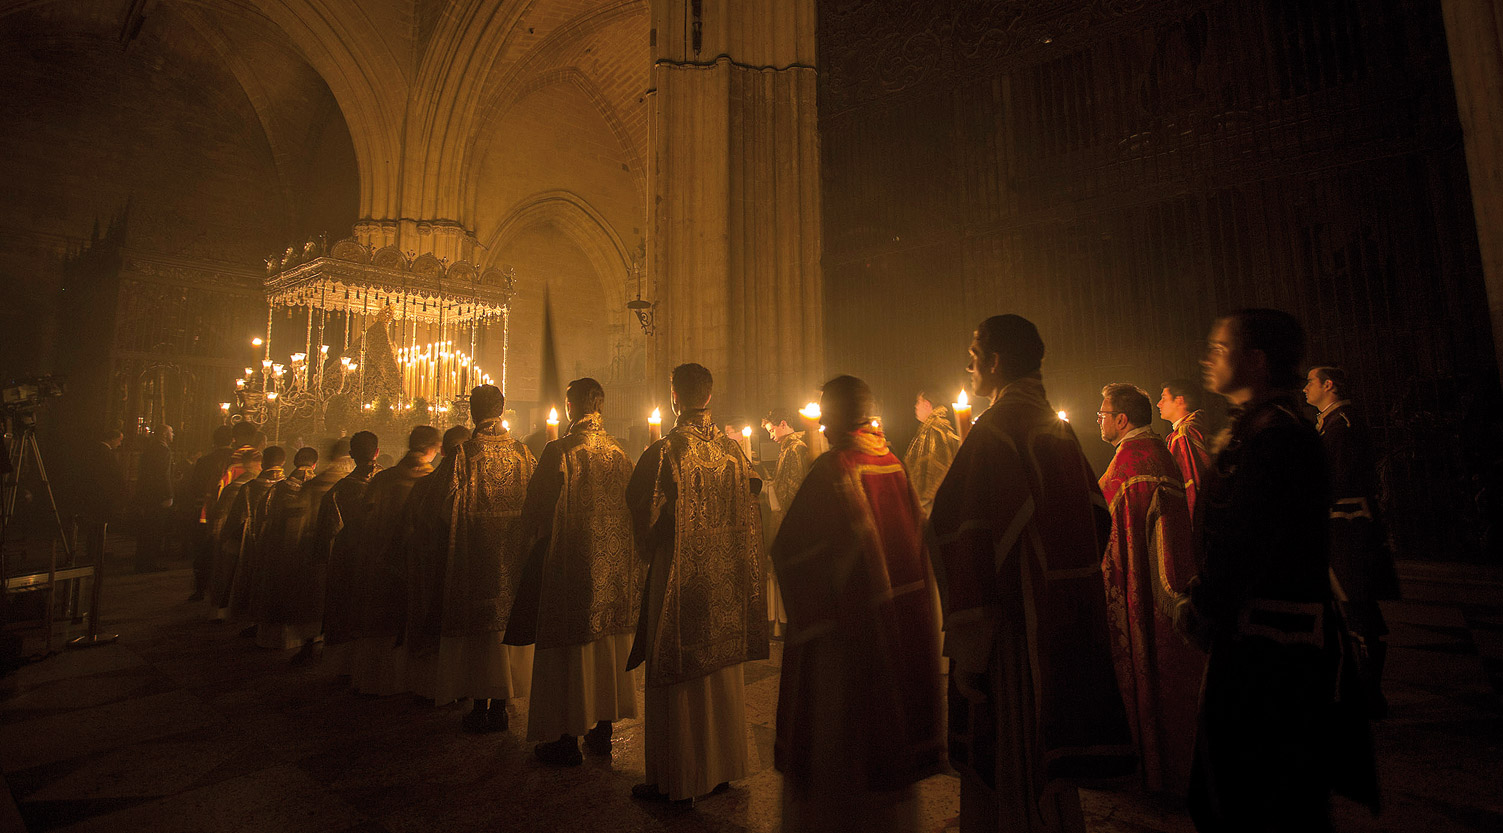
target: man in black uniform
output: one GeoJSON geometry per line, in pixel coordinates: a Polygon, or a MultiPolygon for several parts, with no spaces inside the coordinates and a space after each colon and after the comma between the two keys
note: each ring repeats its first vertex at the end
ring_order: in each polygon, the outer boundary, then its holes
{"type": "MultiPolygon", "coordinates": [[[[1200,706],[1188,804],[1198,831],[1328,830],[1328,798],[1333,786],[1352,795],[1358,780],[1337,740],[1338,708],[1333,696],[1340,653],[1329,578],[1327,523],[1329,494],[1326,464],[1316,431],[1301,415],[1295,395],[1305,338],[1294,317],[1276,310],[1250,308],[1223,317],[1214,324],[1202,363],[1205,386],[1230,401],[1229,425],[1212,444],[1213,468],[1199,503],[1200,572],[1176,610],[1177,625],[1210,652],[1200,706]]],[[[1376,786],[1369,753],[1368,788],[1361,796],[1376,805],[1376,786]]]]}
{"type": "Polygon", "coordinates": [[[189,601],[203,600],[208,586],[212,561],[207,520],[208,508],[216,498],[220,480],[230,464],[234,451],[232,430],[227,424],[214,428],[212,437],[213,447],[195,461],[189,482],[193,503],[189,508],[188,522],[190,526],[189,544],[193,559],[194,589],[189,601]]]}
{"type": "Polygon", "coordinates": [[[1381,690],[1381,677],[1388,648],[1383,638],[1388,632],[1378,601],[1399,598],[1399,588],[1394,562],[1382,527],[1377,496],[1379,487],[1375,464],[1375,455],[1365,419],[1351,406],[1346,373],[1338,367],[1322,366],[1309,369],[1303,392],[1308,403],[1318,411],[1316,423],[1329,468],[1332,500],[1329,513],[1330,566],[1344,594],[1350,623],[1366,644],[1369,660],[1365,669],[1371,713],[1376,719],[1385,716],[1388,707],[1381,690]]]}

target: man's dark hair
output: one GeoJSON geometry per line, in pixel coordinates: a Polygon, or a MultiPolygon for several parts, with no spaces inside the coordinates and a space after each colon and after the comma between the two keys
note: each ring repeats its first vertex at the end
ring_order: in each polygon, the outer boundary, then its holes
{"type": "Polygon", "coordinates": [[[1319,366],[1311,368],[1319,380],[1332,383],[1333,392],[1339,400],[1346,398],[1348,379],[1346,371],[1339,367],[1333,366],[1319,366]]]}
{"type": "Polygon", "coordinates": [[[1021,316],[1007,314],[990,317],[976,327],[976,338],[983,353],[999,355],[998,369],[1002,377],[1007,380],[1015,380],[1039,371],[1046,350],[1035,325],[1021,316]]]}
{"type": "Polygon", "coordinates": [[[442,452],[446,457],[453,455],[462,444],[472,436],[472,431],[466,426],[453,426],[443,433],[442,452]]]}
{"type": "Polygon", "coordinates": [[[220,425],[215,427],[212,433],[212,442],[215,447],[229,446],[233,440],[232,430],[228,425],[220,425]]]}
{"type": "Polygon", "coordinates": [[[792,412],[788,408],[778,407],[769,411],[765,418],[771,425],[776,426],[785,422],[788,422],[790,426],[795,426],[797,422],[790,422],[792,412]]]}
{"type": "Polygon", "coordinates": [[[368,463],[374,460],[379,450],[379,440],[376,434],[368,431],[359,431],[350,438],[349,447],[351,457],[358,463],[368,463]]]}
{"type": "MultiPolygon", "coordinates": [[[[947,392],[947,389],[936,384],[931,384],[923,387],[917,391],[916,398],[922,398],[936,408],[948,405],[953,394],[947,392]]],[[[961,386],[957,385],[949,390],[959,390],[961,386]]]]}
{"type": "Polygon", "coordinates": [[[351,444],[350,439],[344,438],[338,438],[331,443],[329,459],[336,460],[344,457],[351,456],[351,444]]]}
{"type": "Polygon", "coordinates": [[[821,420],[831,432],[848,433],[870,421],[874,407],[874,398],[868,384],[859,378],[848,375],[840,375],[826,382],[821,389],[821,420]]]}
{"type": "Polygon", "coordinates": [[[487,384],[474,387],[470,395],[470,408],[472,419],[477,422],[500,417],[505,410],[505,398],[499,387],[487,384]]]}
{"type": "Polygon", "coordinates": [[[253,423],[246,421],[241,421],[234,424],[231,430],[232,437],[232,441],[239,445],[254,445],[254,440],[255,436],[258,432],[256,427],[253,423]]]}
{"type": "Polygon", "coordinates": [[[686,410],[705,408],[711,396],[713,387],[713,377],[708,369],[696,363],[686,363],[675,367],[671,376],[671,388],[677,395],[680,408],[686,410]]]}
{"type": "Polygon", "coordinates": [[[286,459],[286,452],[283,447],[274,445],[267,448],[262,452],[262,461],[264,466],[268,468],[282,466],[286,459]]]}
{"type": "Polygon", "coordinates": [[[441,444],[441,435],[437,428],[429,425],[422,425],[414,428],[409,434],[408,451],[421,452],[441,444]]]}
{"type": "Polygon", "coordinates": [[[1305,335],[1302,327],[1292,315],[1281,310],[1265,308],[1249,308],[1235,311],[1222,318],[1236,336],[1236,348],[1242,351],[1260,351],[1265,357],[1268,373],[1268,384],[1276,389],[1293,390],[1302,386],[1304,378],[1299,371],[1305,348],[1305,335]]]}
{"type": "Polygon", "coordinates": [[[1168,390],[1171,398],[1184,398],[1186,407],[1191,411],[1198,410],[1201,406],[1201,397],[1202,385],[1183,378],[1175,378],[1161,383],[1160,390],[1168,390]]]}
{"type": "Polygon", "coordinates": [[[293,462],[295,468],[314,466],[318,463],[319,455],[315,448],[305,446],[298,449],[294,455],[293,462]]]}
{"type": "Polygon", "coordinates": [[[588,376],[570,381],[566,389],[566,400],[577,415],[599,413],[603,407],[605,396],[603,389],[598,381],[588,376]]]}
{"type": "Polygon", "coordinates": [[[1140,388],[1129,383],[1111,383],[1102,388],[1102,397],[1109,403],[1112,410],[1124,414],[1133,427],[1142,427],[1150,424],[1152,417],[1152,402],[1148,394],[1140,388]]]}

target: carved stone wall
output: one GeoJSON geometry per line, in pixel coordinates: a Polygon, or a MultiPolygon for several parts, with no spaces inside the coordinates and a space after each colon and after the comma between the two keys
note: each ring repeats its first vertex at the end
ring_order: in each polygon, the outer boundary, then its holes
{"type": "Polygon", "coordinates": [[[986,315],[1014,311],[1037,321],[1048,346],[1045,379],[1057,407],[1069,410],[1098,469],[1110,457],[1089,419],[1105,382],[1130,381],[1152,390],[1169,376],[1196,377],[1200,345],[1215,313],[1245,305],[1277,306],[1298,314],[1310,330],[1310,360],[1346,366],[1384,447],[1388,501],[1404,520],[1399,535],[1407,556],[1478,557],[1477,527],[1452,522],[1471,511],[1473,467],[1463,449],[1487,430],[1478,418],[1498,380],[1442,22],[1434,4],[1343,0],[1016,2],[857,3],[820,2],[820,122],[831,371],[868,376],[900,434],[913,393],[921,387],[960,388],[970,330],[986,315]]]}

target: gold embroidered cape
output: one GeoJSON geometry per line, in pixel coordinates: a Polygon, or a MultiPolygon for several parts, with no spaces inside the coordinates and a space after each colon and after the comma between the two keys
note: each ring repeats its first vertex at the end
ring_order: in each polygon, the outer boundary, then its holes
{"type": "Polygon", "coordinates": [[[316,555],[327,555],[324,616],[325,641],[332,646],[353,639],[355,608],[354,601],[362,575],[361,569],[368,522],[365,495],[373,479],[381,469],[373,463],[359,466],[333,486],[323,500],[320,509],[314,551],[316,555]]]}
{"type": "Polygon", "coordinates": [[[350,618],[351,638],[394,637],[402,632],[406,603],[406,565],[401,538],[404,506],[414,486],[433,471],[432,465],[424,461],[418,453],[409,451],[397,464],[376,474],[372,479],[362,498],[364,522],[355,557],[350,596],[353,604],[350,618]]]}
{"type": "Polygon", "coordinates": [[[775,537],[810,468],[809,446],[805,440],[805,432],[795,432],[785,436],[779,443],[780,449],[772,484],[773,512],[771,534],[775,537]]]}
{"type": "Polygon", "coordinates": [[[767,607],[763,597],[765,576],[760,560],[761,518],[756,496],[762,486],[737,442],[727,439],[705,409],[682,413],[673,431],[646,451],[634,470],[626,495],[634,520],[639,551],[650,567],[628,671],[647,661],[647,686],[667,686],[694,679],[735,664],[768,657],[767,607]]]}
{"type": "Polygon", "coordinates": [[[527,552],[521,537],[521,513],[528,483],[536,465],[532,452],[510,436],[498,418],[483,422],[473,437],[456,450],[448,512],[451,521],[442,606],[442,632],[444,636],[467,636],[506,632],[521,581],[527,552]]]}
{"type": "Polygon", "coordinates": [[[532,558],[537,561],[541,596],[536,623],[536,643],[541,648],[587,644],[608,635],[632,632],[637,622],[641,572],[634,547],[631,515],[626,502],[626,488],[632,474],[632,464],[618,443],[603,429],[600,414],[589,414],[572,423],[566,436],[547,445],[529,487],[523,523],[530,540],[535,540],[532,558]]]}
{"type": "Polygon", "coordinates": [[[906,450],[903,461],[910,483],[917,494],[922,512],[927,517],[932,510],[934,497],[953,462],[961,441],[955,430],[951,410],[945,406],[935,406],[931,414],[921,426],[906,450]]]}
{"type": "Polygon", "coordinates": [[[245,515],[238,562],[233,579],[230,600],[231,618],[237,620],[245,619],[250,615],[252,591],[262,580],[264,569],[261,556],[261,534],[275,486],[283,479],[283,467],[276,466],[263,469],[258,477],[248,482],[242,490],[242,511],[245,515]]]}

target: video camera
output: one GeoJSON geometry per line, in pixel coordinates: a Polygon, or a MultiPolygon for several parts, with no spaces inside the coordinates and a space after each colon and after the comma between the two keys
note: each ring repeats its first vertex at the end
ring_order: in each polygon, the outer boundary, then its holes
{"type": "Polygon", "coordinates": [[[13,380],[0,391],[0,403],[6,411],[21,412],[33,411],[50,398],[64,396],[67,378],[59,375],[49,375],[20,380],[13,380]]]}

